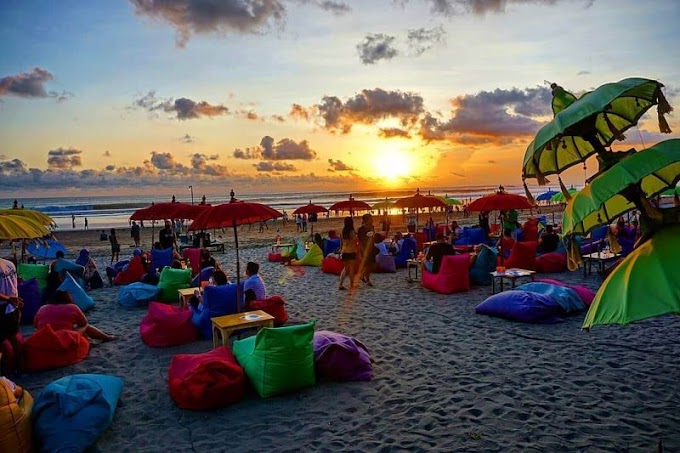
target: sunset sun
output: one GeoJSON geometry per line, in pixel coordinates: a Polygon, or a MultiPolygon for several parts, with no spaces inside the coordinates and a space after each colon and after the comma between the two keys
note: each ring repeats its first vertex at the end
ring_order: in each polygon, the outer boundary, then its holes
{"type": "Polygon", "coordinates": [[[385,147],[378,151],[374,160],[372,168],[374,169],[375,175],[388,184],[392,184],[396,183],[404,177],[411,176],[416,172],[415,163],[410,153],[408,153],[400,149],[391,147],[385,147]]]}

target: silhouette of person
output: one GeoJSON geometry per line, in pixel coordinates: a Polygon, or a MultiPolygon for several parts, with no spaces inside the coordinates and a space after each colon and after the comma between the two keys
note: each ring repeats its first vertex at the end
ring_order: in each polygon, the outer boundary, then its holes
{"type": "Polygon", "coordinates": [[[235,193],[233,189],[231,189],[230,193],[230,197],[232,201],[235,197],[235,193]]]}

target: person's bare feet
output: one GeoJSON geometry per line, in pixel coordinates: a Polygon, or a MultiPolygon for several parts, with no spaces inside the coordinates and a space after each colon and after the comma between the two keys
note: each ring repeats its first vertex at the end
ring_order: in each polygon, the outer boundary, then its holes
{"type": "Polygon", "coordinates": [[[116,338],[115,336],[109,335],[108,334],[107,338],[106,338],[101,341],[106,342],[114,341],[116,338]]]}

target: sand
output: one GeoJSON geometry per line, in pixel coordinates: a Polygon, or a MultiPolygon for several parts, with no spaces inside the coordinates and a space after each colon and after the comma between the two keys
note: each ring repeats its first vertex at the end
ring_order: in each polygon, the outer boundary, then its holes
{"type": "MultiPolygon", "coordinates": [[[[443,296],[406,281],[406,271],[374,275],[375,287],[360,286],[354,294],[337,291],[337,276],[322,273],[318,268],[295,268],[265,261],[275,231],[260,235],[245,228],[241,262],[260,261],[269,293],[284,296],[292,324],[316,320],[316,330],[332,330],[357,337],[370,349],[376,378],[370,382],[335,383],[322,381],[312,388],[284,396],[261,400],[252,388],[241,402],[219,410],[201,413],[177,409],[167,388],[167,370],[173,354],[206,352],[212,348],[211,340],[160,350],[143,345],[137,329],[146,309],[125,310],[116,303],[118,288],[108,287],[90,292],[98,305],[87,315],[93,324],[119,337],[114,343],[94,344],[86,361],[63,369],[15,376],[16,381],[35,395],[50,381],[72,373],[105,373],[121,377],[126,384],[112,424],[95,445],[98,452],[214,451],[504,451],[653,451],[661,438],[667,451],[680,451],[680,319],[665,316],[629,326],[600,326],[587,333],[580,330],[584,314],[555,325],[527,325],[474,314],[474,307],[491,294],[490,287],[473,288],[469,293],[443,296]]],[[[62,234],[59,239],[77,254],[77,245],[88,245],[101,268],[109,262],[108,243],[99,244],[98,232],[62,234]]],[[[548,276],[597,288],[602,280],[576,272],[548,276]]],[[[227,252],[216,256],[233,276],[235,270],[232,235],[226,232],[227,252]]]]}

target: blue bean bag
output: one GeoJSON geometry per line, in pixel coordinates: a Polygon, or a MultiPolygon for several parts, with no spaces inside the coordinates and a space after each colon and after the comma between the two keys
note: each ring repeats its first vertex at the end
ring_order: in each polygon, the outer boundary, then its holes
{"type": "Polygon", "coordinates": [[[406,261],[416,254],[417,244],[414,238],[404,238],[401,248],[399,252],[395,257],[395,263],[397,268],[406,268],[406,261]]]}
{"type": "Polygon", "coordinates": [[[339,249],[341,245],[341,240],[340,238],[336,238],[330,239],[330,238],[325,240],[324,247],[324,257],[331,253],[335,253],[335,251],[339,249]]]}
{"type": "Polygon", "coordinates": [[[123,388],[123,381],[115,376],[92,374],[78,374],[61,378],[48,384],[36,398],[31,417],[34,422],[34,430],[41,451],[60,452],[82,452],[92,446],[112,422],[117,403],[123,388]]]}
{"type": "Polygon", "coordinates": [[[120,288],[118,293],[117,300],[119,304],[126,308],[133,308],[145,306],[151,301],[155,299],[159,292],[158,286],[137,282],[135,282],[127,285],[120,288]]]}
{"type": "Polygon", "coordinates": [[[166,248],[168,249],[158,250],[155,249],[151,250],[151,265],[152,269],[156,270],[160,273],[165,266],[171,266],[172,262],[173,252],[173,248],[166,248]]]}
{"type": "Polygon", "coordinates": [[[559,316],[562,310],[560,305],[552,298],[549,296],[528,291],[509,290],[492,296],[476,306],[476,313],[479,314],[493,316],[526,323],[554,323],[564,321],[559,316]]]}
{"type": "Polygon", "coordinates": [[[576,291],[570,288],[551,284],[543,282],[531,282],[519,286],[514,289],[521,291],[528,291],[546,295],[551,297],[560,305],[563,314],[569,314],[581,312],[586,310],[586,306],[576,291]]]}
{"type": "Polygon", "coordinates": [[[84,312],[88,311],[95,306],[95,302],[75,280],[70,274],[69,272],[66,272],[64,279],[58,289],[59,290],[68,292],[71,296],[75,304],[84,312]]]}
{"type": "MultiPolygon", "coordinates": [[[[212,327],[211,318],[221,316],[232,314],[239,312],[239,308],[237,302],[237,284],[230,284],[219,286],[206,286],[204,289],[202,303],[193,309],[192,322],[204,339],[212,339],[212,327]]],[[[241,295],[243,295],[243,283],[241,283],[241,295]]],[[[241,312],[243,309],[243,300],[241,303],[241,312]]]]}
{"type": "Polygon", "coordinates": [[[35,277],[18,284],[18,296],[22,299],[24,304],[21,310],[22,315],[21,318],[21,323],[26,324],[32,324],[34,316],[42,305],[42,296],[37,279],[35,277]]]}
{"type": "Polygon", "coordinates": [[[495,271],[497,258],[499,253],[497,249],[489,247],[483,246],[477,256],[473,265],[470,269],[470,278],[471,284],[481,286],[487,286],[492,284],[491,272],[495,271]]]}
{"type": "Polygon", "coordinates": [[[209,266],[200,270],[200,271],[194,278],[191,283],[191,287],[199,287],[202,281],[208,281],[213,274],[216,268],[209,266]]]}

